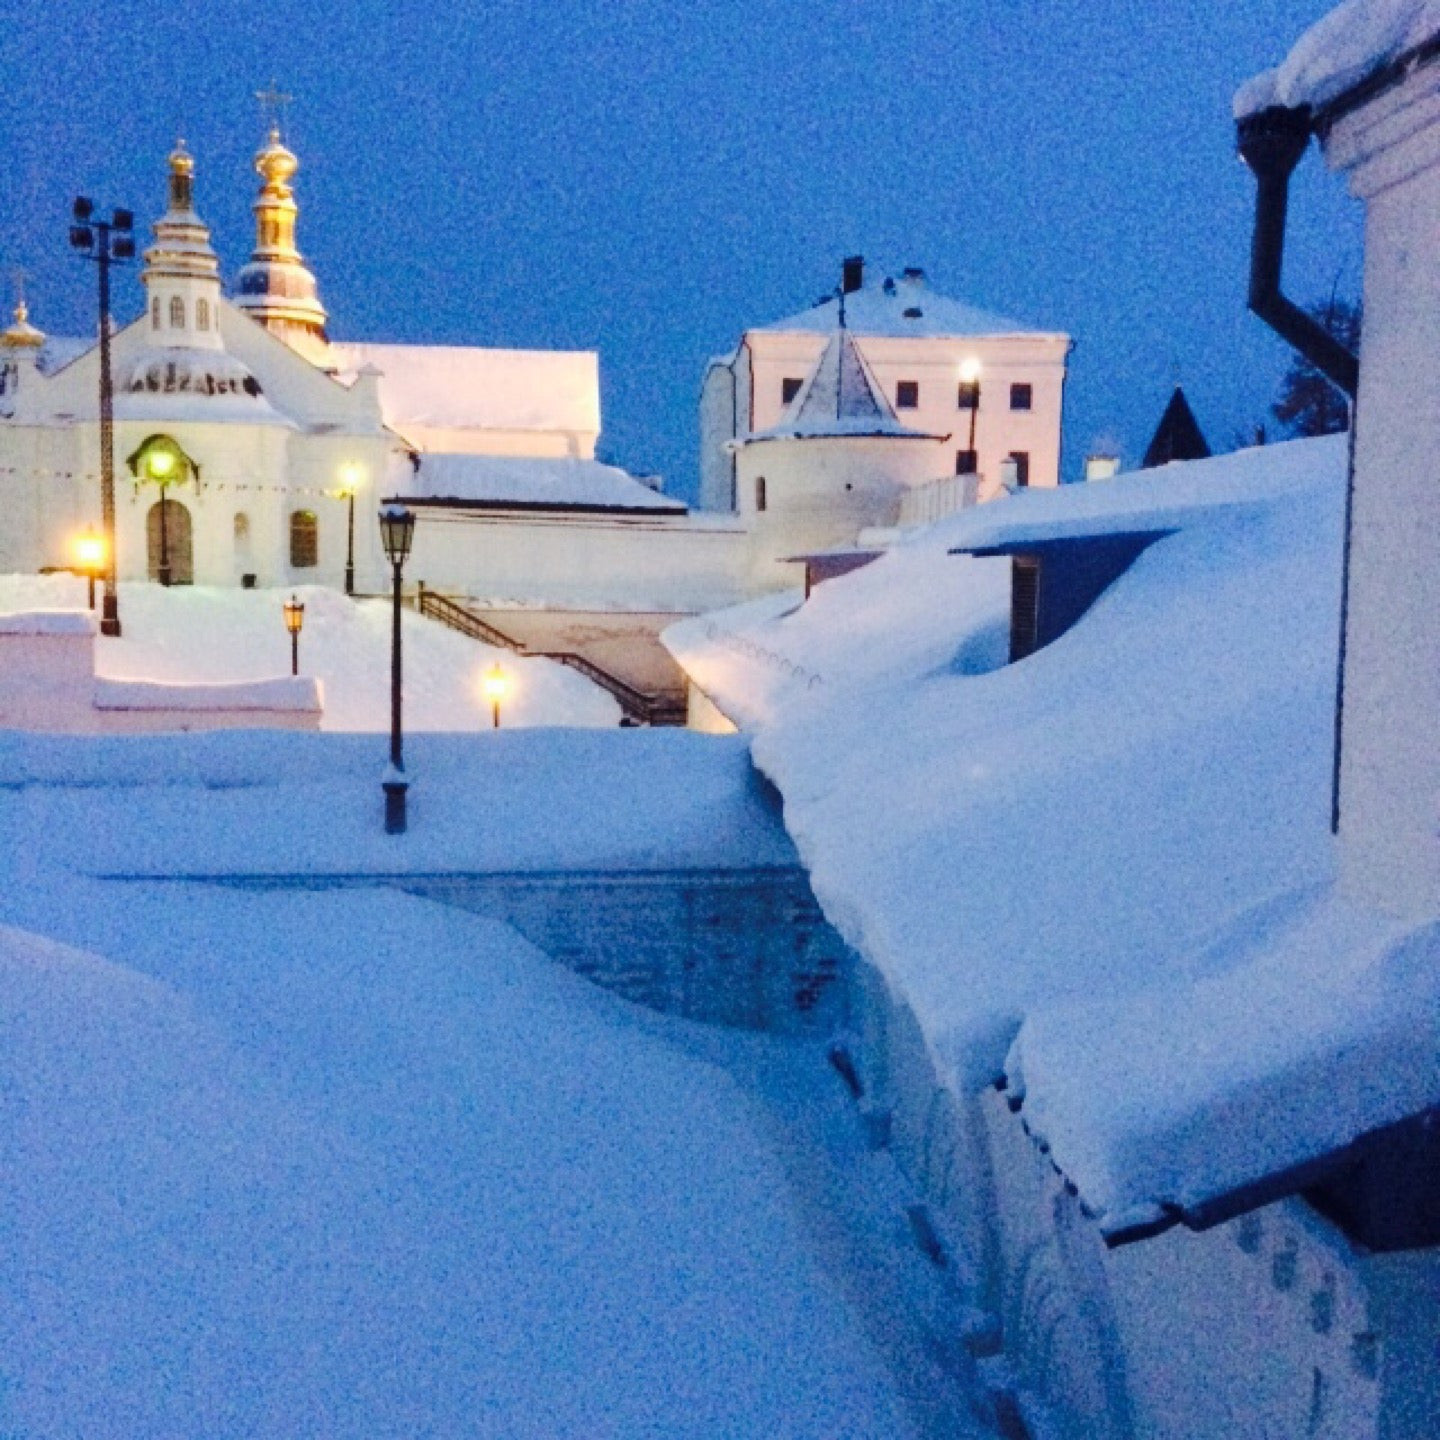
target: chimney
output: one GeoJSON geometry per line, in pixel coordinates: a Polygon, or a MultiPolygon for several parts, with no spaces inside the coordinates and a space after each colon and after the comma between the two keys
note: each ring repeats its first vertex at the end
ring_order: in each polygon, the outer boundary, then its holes
{"type": "Polygon", "coordinates": [[[851,256],[844,260],[842,266],[842,278],[841,289],[844,294],[852,294],[862,289],[863,281],[864,260],[862,256],[851,256]]]}

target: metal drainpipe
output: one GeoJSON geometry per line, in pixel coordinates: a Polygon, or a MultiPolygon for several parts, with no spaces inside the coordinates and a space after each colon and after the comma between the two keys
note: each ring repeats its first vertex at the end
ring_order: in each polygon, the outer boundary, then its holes
{"type": "MultiPolygon", "coordinates": [[[[1340,388],[1354,403],[1358,389],[1358,359],[1312,318],[1280,293],[1289,179],[1307,147],[1312,129],[1310,108],[1270,107],[1237,123],[1237,148],[1258,182],[1248,307],[1340,388]]],[[[1343,716],[1347,652],[1347,626],[1354,484],[1354,413],[1352,408],[1342,563],[1342,590],[1333,729],[1330,826],[1338,834],[1340,819],[1340,783],[1343,758],[1343,716]]]]}
{"type": "Polygon", "coordinates": [[[1358,391],[1358,359],[1317,322],[1282,294],[1280,287],[1290,177],[1309,143],[1312,128],[1310,108],[1270,107],[1237,122],[1237,144],[1241,156],[1257,178],[1257,194],[1248,307],[1353,400],[1358,391]]]}

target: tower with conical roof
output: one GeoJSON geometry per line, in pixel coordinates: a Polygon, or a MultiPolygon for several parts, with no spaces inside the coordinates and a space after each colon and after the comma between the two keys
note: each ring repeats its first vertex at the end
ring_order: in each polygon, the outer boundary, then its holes
{"type": "Polygon", "coordinates": [[[311,360],[323,365],[329,360],[329,342],[325,327],[327,314],[318,297],[316,281],[295,244],[295,230],[298,208],[290,182],[300,166],[296,155],[283,144],[279,124],[272,124],[266,143],[256,154],[254,163],[263,183],[252,208],[256,218],[256,243],[249,261],[238,274],[234,304],[311,360]]]}
{"type": "Polygon", "coordinates": [[[168,157],[167,210],[153,226],[154,242],[145,252],[141,278],[147,294],[148,324],[152,346],[204,350],[222,350],[220,334],[220,286],[218,261],[211,243],[209,230],[193,208],[194,160],[181,139],[168,157]]]}

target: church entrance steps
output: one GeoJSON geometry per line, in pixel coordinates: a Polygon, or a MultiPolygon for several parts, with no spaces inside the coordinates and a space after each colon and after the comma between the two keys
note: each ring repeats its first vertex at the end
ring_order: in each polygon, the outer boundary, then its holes
{"type": "Polygon", "coordinates": [[[615,697],[630,724],[679,727],[686,722],[686,682],[682,671],[660,642],[659,633],[681,615],[667,612],[624,613],[539,610],[500,610],[483,607],[468,599],[443,595],[421,584],[416,598],[419,612],[476,639],[523,656],[551,659],[574,669],[615,697]]]}

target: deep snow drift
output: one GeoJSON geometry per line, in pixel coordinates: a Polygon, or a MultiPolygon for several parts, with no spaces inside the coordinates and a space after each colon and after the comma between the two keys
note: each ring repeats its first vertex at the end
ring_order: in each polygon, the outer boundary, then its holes
{"type": "Polygon", "coordinates": [[[93,738],[0,734],[0,1157],[6,1278],[0,1289],[0,1430],[8,1434],[143,1437],[432,1435],[514,1437],[962,1437],[970,1434],[944,1277],[908,1242],[901,1194],[885,1157],[866,1154],[844,1088],[817,1052],[771,1037],[707,1030],[634,1008],[570,975],[499,923],[383,888],[267,893],[164,878],[217,870],[244,874],[790,864],[794,854],[747,762],[745,742],[671,731],[507,733],[417,737],[411,833],[380,834],[380,737],[257,733],[93,738]]]}
{"type": "MultiPolygon", "coordinates": [[[[107,678],[159,681],[249,681],[290,674],[290,643],[281,614],[282,602],[294,593],[306,606],[300,641],[300,673],[320,677],[324,692],[323,730],[378,731],[389,729],[390,606],[382,600],[351,600],[329,587],[309,586],[272,590],[121,584],[122,637],[96,641],[96,673],[107,678]]],[[[482,672],[498,662],[512,682],[501,716],[504,726],[618,726],[620,711],[614,699],[579,675],[552,661],[522,658],[482,644],[407,610],[403,619],[406,730],[474,731],[491,727],[490,711],[478,688],[482,672]]],[[[0,613],[85,607],[86,582],[70,575],[32,576],[0,575],[0,613]]]]}
{"type": "Polygon", "coordinates": [[[732,718],[755,730],[754,756],[783,792],[786,817],[829,918],[888,978],[916,1015],[942,1071],[964,1092],[1008,1075],[1030,1123],[1109,1230],[1152,1219],[1157,1203],[1187,1203],[1233,1188],[1440,1100],[1440,946],[1332,898],[1329,813],[1346,449],[1340,437],[1263,449],[1048,493],[1032,492],[952,517],[866,569],[824,585],[794,614],[774,602],[678,624],[665,636],[688,670],[732,718]],[[1137,529],[1164,532],[1070,632],[1018,664],[1007,666],[1008,561],[949,554],[952,549],[1137,529]]]}

